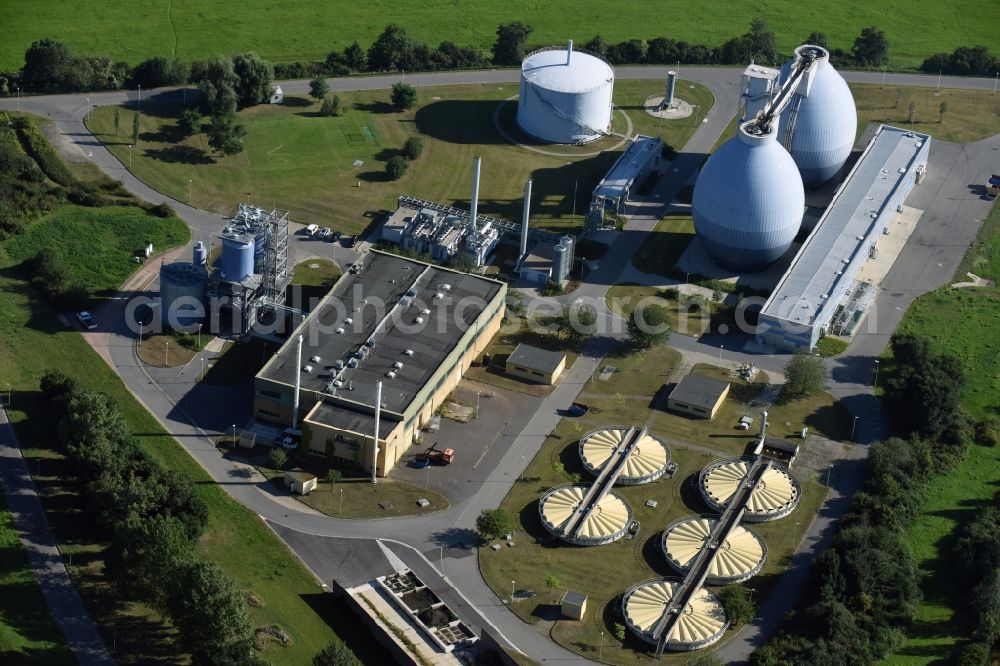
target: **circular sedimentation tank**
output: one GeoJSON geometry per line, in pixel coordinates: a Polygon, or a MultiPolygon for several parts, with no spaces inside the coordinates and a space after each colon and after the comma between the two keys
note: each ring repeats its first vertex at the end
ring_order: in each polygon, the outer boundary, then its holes
{"type": "MultiPolygon", "coordinates": [[[[745,527],[736,525],[721,545],[710,563],[706,583],[712,585],[724,585],[745,581],[758,573],[765,564],[767,553],[766,544],[761,538],[745,527]]],[[[670,566],[682,575],[686,574],[696,556],[706,545],[713,530],[719,522],[717,516],[690,516],[673,521],[665,530],[661,542],[661,548],[670,566]]]]}
{"type": "MultiPolygon", "coordinates": [[[[843,167],[854,145],[857,126],[857,115],[855,102],[848,84],[830,63],[828,51],[822,47],[811,45],[802,45],[795,50],[796,55],[811,51],[816,57],[813,67],[817,69],[808,90],[800,85],[799,99],[794,99],[780,116],[779,132],[801,174],[805,186],[810,189],[818,187],[831,178],[843,167]],[[785,131],[791,122],[791,143],[785,141],[785,131]]],[[[786,80],[791,71],[792,60],[781,68],[781,80],[786,80]]]]}
{"type": "Polygon", "coordinates": [[[764,269],[787,252],[800,229],[804,208],[804,187],[798,168],[791,156],[777,140],[777,129],[772,126],[759,126],[750,120],[740,126],[736,136],[725,143],[708,159],[697,178],[692,201],[692,215],[699,242],[714,261],[725,268],[742,273],[764,269]]]}
{"type": "Polygon", "coordinates": [[[591,486],[584,484],[569,484],[551,489],[539,500],[539,514],[542,522],[547,531],[565,541],[577,545],[599,545],[613,542],[623,538],[632,517],[631,507],[620,497],[609,491],[583,518],[576,536],[567,536],[564,531],[591,486]]]}
{"type": "MultiPolygon", "coordinates": [[[[668,635],[666,649],[676,651],[694,650],[708,646],[720,639],[728,626],[728,620],[716,595],[702,587],[679,613],[679,617],[668,635]]],[[[650,644],[657,644],[652,635],[656,625],[680,586],[681,580],[664,578],[641,582],[629,589],[623,596],[622,609],[627,626],[636,636],[650,644]]]]}
{"type": "Polygon", "coordinates": [[[606,61],[594,55],[573,49],[571,41],[566,48],[550,47],[529,54],[522,62],[517,113],[517,123],[526,134],[546,142],[562,144],[577,144],[592,141],[606,135],[611,129],[614,71],[606,61]]]}
{"type": "MultiPolygon", "coordinates": [[[[777,462],[771,461],[768,468],[750,495],[743,518],[747,522],[766,522],[786,516],[795,509],[801,498],[801,488],[799,483],[786,467],[777,462]]],[[[699,476],[699,489],[704,500],[714,511],[722,512],[736,491],[752,465],[752,459],[732,458],[714,462],[703,469],[699,476]]]]}
{"type": "MultiPolygon", "coordinates": [[[[669,450],[665,442],[656,436],[646,433],[631,451],[616,482],[620,485],[636,485],[654,481],[665,474],[670,460],[669,450]]],[[[597,476],[610,460],[614,451],[625,439],[630,429],[623,427],[609,427],[596,429],[588,433],[580,440],[579,451],[582,463],[591,474],[597,476]]]]}

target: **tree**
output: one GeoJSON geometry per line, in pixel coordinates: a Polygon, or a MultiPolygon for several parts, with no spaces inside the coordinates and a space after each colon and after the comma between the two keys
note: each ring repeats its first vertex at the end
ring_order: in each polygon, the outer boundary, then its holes
{"type": "Polygon", "coordinates": [[[941,100],[939,107],[939,123],[943,122],[944,115],[948,110],[948,104],[946,100],[941,100]]]}
{"type": "Polygon", "coordinates": [[[288,460],[288,455],[282,448],[274,447],[269,451],[268,455],[269,461],[273,469],[278,470],[283,469],[288,460]]]}
{"type": "Polygon", "coordinates": [[[416,53],[419,45],[408,35],[404,29],[394,24],[389,24],[369,48],[367,56],[368,62],[368,70],[373,71],[384,71],[413,70],[419,59],[416,53]]]}
{"type": "Polygon", "coordinates": [[[190,68],[188,64],[178,59],[164,56],[155,56],[136,65],[132,73],[132,81],[145,87],[152,88],[167,85],[184,84],[190,75],[190,68]]]}
{"type": "Polygon", "coordinates": [[[323,99],[320,109],[320,113],[324,116],[329,117],[339,116],[341,113],[341,105],[339,97],[336,95],[328,92],[323,99]]]}
{"type": "Polygon", "coordinates": [[[613,634],[619,642],[624,642],[626,637],[626,627],[623,623],[615,622],[613,626],[613,634]]]}
{"type": "Polygon", "coordinates": [[[533,31],[532,27],[519,21],[514,21],[510,23],[499,25],[496,32],[497,38],[492,49],[494,65],[519,65],[525,55],[525,42],[533,31]]]}
{"type": "Polygon", "coordinates": [[[391,98],[393,105],[400,109],[404,110],[409,109],[416,105],[417,99],[417,92],[414,87],[401,82],[398,82],[392,85],[391,94],[391,98]]]}
{"type": "Polygon", "coordinates": [[[390,158],[389,159],[386,164],[386,173],[391,180],[397,180],[405,174],[407,167],[407,161],[401,156],[397,155],[390,158]]]}
{"type": "Polygon", "coordinates": [[[270,99],[274,88],[274,75],[273,66],[254,52],[239,53],[233,57],[233,70],[239,81],[236,87],[238,108],[244,108],[266,102],[270,99]]]}
{"type": "Polygon", "coordinates": [[[975,435],[977,443],[987,446],[994,447],[1000,444],[1000,417],[992,415],[987,415],[976,424],[975,435]]]}
{"type": "Polygon", "coordinates": [[[193,561],[176,576],[168,604],[169,614],[174,624],[179,630],[179,639],[182,646],[192,654],[192,662],[204,664],[217,663],[220,657],[241,650],[244,656],[250,653],[250,641],[252,625],[246,603],[242,594],[231,579],[214,563],[203,561],[193,561]]]}
{"type": "Polygon", "coordinates": [[[141,122],[139,112],[135,112],[132,117],[132,138],[133,144],[137,144],[140,128],[140,124],[141,122]]]}
{"type": "Polygon", "coordinates": [[[120,107],[116,105],[114,109],[114,113],[113,120],[114,124],[115,136],[118,136],[120,125],[121,116],[120,111],[120,107]]]}
{"type": "Polygon", "coordinates": [[[310,96],[317,100],[321,100],[326,96],[329,91],[329,89],[326,76],[316,76],[309,82],[310,90],[310,96]]]}
{"type": "Polygon", "coordinates": [[[607,56],[610,61],[617,64],[625,64],[630,63],[635,64],[642,63],[646,60],[647,50],[647,46],[645,41],[640,39],[633,39],[615,44],[609,47],[607,56]]]}
{"type": "MultiPolygon", "coordinates": [[[[583,45],[583,49],[599,57],[607,59],[608,55],[608,45],[602,36],[596,35],[583,45]]],[[[650,43],[650,47],[652,47],[652,43],[650,43]]]]}
{"type": "Polygon", "coordinates": [[[201,103],[203,112],[207,115],[213,116],[223,116],[236,112],[238,97],[237,90],[241,83],[239,77],[236,73],[231,59],[223,57],[217,57],[192,69],[192,79],[196,81],[201,95],[201,103]]]}
{"type": "Polygon", "coordinates": [[[107,568],[119,587],[128,594],[135,594],[151,601],[157,608],[164,609],[175,578],[193,558],[193,545],[180,522],[169,516],[156,515],[143,518],[132,515],[115,528],[107,560],[107,568]]]}
{"type": "Polygon", "coordinates": [[[889,44],[885,32],[874,26],[863,28],[853,44],[852,53],[856,61],[863,66],[880,66],[888,60],[888,54],[889,44]]]}
{"type": "Polygon", "coordinates": [[[513,532],[514,526],[512,518],[505,509],[499,508],[497,509],[486,509],[481,512],[477,518],[476,523],[477,529],[484,538],[500,538],[513,532]]]}
{"type": "Polygon", "coordinates": [[[908,116],[907,120],[911,125],[915,122],[917,107],[915,101],[910,101],[907,110],[908,116]]]}
{"type": "Polygon", "coordinates": [[[573,303],[564,306],[560,315],[556,318],[555,323],[560,333],[565,334],[574,343],[579,343],[585,338],[595,334],[597,320],[596,311],[592,306],[573,303]]]}
{"type": "Polygon", "coordinates": [[[411,137],[406,140],[401,151],[403,156],[410,160],[415,160],[422,154],[423,148],[423,140],[419,137],[411,137]]]}
{"type": "Polygon", "coordinates": [[[555,593],[559,586],[559,581],[557,577],[552,574],[548,574],[545,579],[545,585],[553,595],[553,599],[555,594],[555,593]]]}
{"type": "Polygon", "coordinates": [[[802,353],[797,353],[789,360],[784,369],[785,383],[781,393],[788,399],[795,399],[807,396],[825,389],[828,377],[828,372],[825,364],[820,357],[802,353]]]}
{"type": "Polygon", "coordinates": [[[760,18],[756,18],[751,22],[749,30],[745,35],[746,43],[751,57],[758,61],[769,63],[777,61],[776,40],[774,33],[770,30],[766,21],[760,18]]]}
{"type": "Polygon", "coordinates": [[[827,36],[824,32],[813,31],[806,37],[805,43],[819,46],[824,48],[828,48],[828,41],[827,36]]]}
{"type": "Polygon", "coordinates": [[[246,128],[242,125],[237,123],[235,113],[229,113],[212,117],[211,123],[208,134],[209,143],[212,148],[226,155],[233,155],[242,152],[244,146],[243,141],[246,134],[246,128]]]}
{"type": "Polygon", "coordinates": [[[627,327],[629,338],[634,345],[641,349],[647,349],[655,345],[663,344],[669,338],[670,330],[666,310],[660,305],[648,305],[644,307],[637,307],[627,321],[627,327]]]}
{"type": "Polygon", "coordinates": [[[727,617],[734,626],[750,622],[755,614],[755,609],[750,599],[750,595],[746,587],[739,585],[730,585],[714,591],[718,598],[727,617]]]}
{"type": "Polygon", "coordinates": [[[25,53],[25,64],[21,71],[21,82],[25,89],[31,90],[42,91],[62,85],[71,66],[72,57],[69,48],[64,44],[52,39],[42,39],[32,43],[25,53]]]}
{"type": "Polygon", "coordinates": [[[345,65],[355,72],[361,72],[366,69],[367,61],[365,53],[356,39],[352,44],[345,48],[343,54],[343,61],[345,65]]]}
{"type": "Polygon", "coordinates": [[[202,116],[196,108],[190,107],[183,110],[178,119],[178,127],[185,136],[190,136],[201,131],[201,124],[202,116]]]}
{"type": "Polygon", "coordinates": [[[997,571],[993,570],[974,588],[971,603],[973,612],[977,618],[975,631],[975,635],[978,640],[987,644],[995,644],[1000,636],[1000,575],[997,571]]]}
{"type": "Polygon", "coordinates": [[[337,483],[342,479],[342,472],[338,469],[334,468],[330,468],[326,474],[326,479],[328,483],[332,486],[337,483]]]}
{"type": "Polygon", "coordinates": [[[83,465],[85,472],[90,475],[119,468],[124,464],[123,450],[130,448],[128,426],[116,402],[108,395],[97,392],[82,392],[73,395],[68,404],[66,414],[59,427],[59,439],[69,454],[83,465]]]}
{"type": "Polygon", "coordinates": [[[361,663],[350,649],[342,641],[336,641],[330,643],[320,652],[315,655],[313,659],[313,666],[361,666],[361,663]]]}

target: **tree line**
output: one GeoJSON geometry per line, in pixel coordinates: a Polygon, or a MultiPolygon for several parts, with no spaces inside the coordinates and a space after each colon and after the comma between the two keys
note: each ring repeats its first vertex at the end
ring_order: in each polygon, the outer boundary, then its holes
{"type": "MultiPolygon", "coordinates": [[[[892,374],[886,381],[886,405],[901,436],[872,445],[866,464],[866,479],[841,522],[830,547],[816,558],[801,600],[774,637],[752,655],[753,666],[774,666],[792,664],[866,664],[878,662],[903,641],[920,603],[919,572],[905,533],[923,507],[930,480],[952,468],[962,457],[971,441],[996,442],[998,424],[995,418],[975,422],[959,408],[966,375],[958,359],[934,351],[925,338],[896,333],[890,343],[895,361],[892,374]]],[[[1000,557],[1000,511],[986,512],[967,529],[955,552],[964,581],[974,590],[975,643],[960,648],[952,663],[985,665],[992,645],[1000,638],[1000,578],[996,575],[1000,557]]]]}

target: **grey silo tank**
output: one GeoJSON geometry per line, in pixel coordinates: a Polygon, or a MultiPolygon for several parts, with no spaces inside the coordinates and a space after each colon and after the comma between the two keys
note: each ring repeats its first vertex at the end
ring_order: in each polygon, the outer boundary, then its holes
{"type": "Polygon", "coordinates": [[[207,272],[203,266],[185,262],[161,265],[160,276],[161,317],[165,326],[182,331],[191,331],[204,318],[205,312],[204,308],[207,272]]]}
{"type": "Polygon", "coordinates": [[[614,72],[610,64],[598,57],[581,51],[574,51],[571,43],[565,48],[547,48],[529,54],[522,62],[517,119],[518,126],[530,136],[552,143],[569,144],[591,141],[600,137],[610,131],[611,121],[614,72]]]}
{"type": "Polygon", "coordinates": [[[790,154],[777,142],[777,131],[770,125],[758,130],[750,120],[739,128],[736,137],[723,144],[708,160],[700,173],[694,189],[692,210],[695,229],[702,246],[715,261],[724,267],[739,272],[755,271],[766,267],[787,251],[799,230],[804,210],[804,183],[790,154]]]}
{"type": "Polygon", "coordinates": [[[225,279],[238,282],[254,272],[255,258],[255,244],[253,240],[243,241],[231,238],[222,238],[222,245],[221,270],[225,279]]]}
{"type": "MultiPolygon", "coordinates": [[[[830,63],[828,51],[818,46],[804,45],[796,48],[796,54],[808,49],[821,54],[812,67],[816,69],[810,86],[800,85],[797,93],[781,116],[779,127],[781,141],[789,150],[799,169],[806,187],[811,189],[819,186],[834,176],[846,162],[855,141],[857,126],[857,114],[853,96],[846,82],[830,63]],[[791,143],[785,136],[791,122],[791,143]]],[[[791,61],[781,68],[781,81],[786,80],[791,70],[791,61]]]]}

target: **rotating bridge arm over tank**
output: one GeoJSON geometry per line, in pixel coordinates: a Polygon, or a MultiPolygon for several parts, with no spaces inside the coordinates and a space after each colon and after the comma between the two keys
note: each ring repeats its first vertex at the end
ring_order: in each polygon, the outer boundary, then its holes
{"type": "Polygon", "coordinates": [[[758,112],[755,118],[743,126],[752,135],[761,136],[773,131],[775,121],[792,101],[793,95],[804,81],[808,82],[808,77],[814,70],[813,66],[822,53],[819,49],[801,48],[796,51],[796,58],[792,64],[791,73],[782,85],[777,95],[762,110],[758,112]]]}

